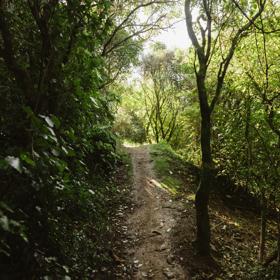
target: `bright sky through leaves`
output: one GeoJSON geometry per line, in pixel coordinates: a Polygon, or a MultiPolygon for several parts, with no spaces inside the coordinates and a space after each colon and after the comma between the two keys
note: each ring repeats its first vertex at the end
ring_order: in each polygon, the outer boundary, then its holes
{"type": "Polygon", "coordinates": [[[154,41],[159,41],[163,43],[170,49],[180,48],[183,49],[190,47],[191,43],[187,33],[186,24],[184,19],[183,19],[178,22],[175,23],[172,27],[165,31],[162,31],[159,35],[155,37],[154,41]]]}

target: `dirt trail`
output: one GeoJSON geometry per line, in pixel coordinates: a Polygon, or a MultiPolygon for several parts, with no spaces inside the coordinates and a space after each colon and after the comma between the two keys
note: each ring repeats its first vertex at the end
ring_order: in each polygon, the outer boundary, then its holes
{"type": "Polygon", "coordinates": [[[135,209],[128,219],[128,224],[129,234],[135,239],[135,245],[130,254],[134,255],[133,262],[137,268],[132,279],[152,279],[157,280],[174,279],[179,280],[188,279],[185,275],[182,268],[175,262],[171,247],[171,239],[172,229],[176,222],[176,214],[178,217],[178,210],[174,209],[174,204],[168,192],[161,188],[154,175],[152,169],[152,164],[149,153],[149,146],[143,146],[135,148],[127,148],[132,158],[133,167],[134,185],[133,194],[135,201],[135,209]]]}

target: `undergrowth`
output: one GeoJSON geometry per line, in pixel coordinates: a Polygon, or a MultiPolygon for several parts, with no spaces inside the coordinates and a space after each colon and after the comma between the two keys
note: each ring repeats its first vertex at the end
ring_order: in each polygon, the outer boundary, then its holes
{"type": "MultiPolygon", "coordinates": [[[[200,280],[214,279],[219,280],[237,279],[244,280],[266,280],[264,279],[276,280],[276,268],[274,264],[267,268],[262,267],[257,260],[259,237],[259,217],[254,211],[236,209],[232,204],[230,208],[217,193],[212,195],[209,206],[209,212],[212,228],[212,243],[211,245],[212,253],[216,263],[210,263],[196,255],[195,250],[192,244],[195,237],[195,191],[198,183],[199,175],[199,169],[187,162],[168,145],[164,143],[160,143],[150,146],[151,155],[153,160],[155,172],[164,186],[179,199],[178,203],[182,203],[184,207],[182,215],[173,232],[174,239],[173,241],[178,260],[193,279],[200,280]]],[[[275,238],[275,227],[271,221],[268,229],[267,244],[272,247],[271,243],[275,238]]]]}
{"type": "MultiPolygon", "coordinates": [[[[9,201],[10,206],[1,202],[0,223],[1,228],[0,279],[67,279],[89,279],[97,277],[97,279],[109,279],[113,276],[114,262],[111,249],[114,239],[114,224],[112,220],[119,206],[127,199],[129,191],[127,187],[131,171],[129,158],[124,153],[119,153],[113,169],[108,169],[105,174],[103,170],[90,175],[86,181],[78,181],[76,186],[57,189],[50,194],[39,190],[32,195],[30,188],[27,193],[32,199],[31,201],[20,192],[18,196],[9,201]]],[[[18,176],[15,170],[14,177],[18,176]]],[[[22,180],[22,176],[18,180],[22,180]]]]}

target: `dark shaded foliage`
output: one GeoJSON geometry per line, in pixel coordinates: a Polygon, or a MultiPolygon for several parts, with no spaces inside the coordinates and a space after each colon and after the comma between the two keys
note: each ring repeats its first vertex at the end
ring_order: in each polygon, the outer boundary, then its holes
{"type": "Polygon", "coordinates": [[[100,247],[101,241],[107,231],[109,210],[106,204],[115,191],[113,184],[104,179],[113,169],[119,158],[116,152],[116,138],[111,132],[113,118],[111,106],[117,101],[115,94],[98,89],[108,78],[105,74],[105,63],[100,53],[101,48],[113,23],[108,20],[111,1],[52,1],[1,1],[0,6],[0,113],[0,176],[1,184],[0,195],[1,199],[0,208],[0,279],[38,279],[44,276],[63,278],[67,275],[79,279],[93,275],[96,263],[106,261],[106,256],[100,247]]]}

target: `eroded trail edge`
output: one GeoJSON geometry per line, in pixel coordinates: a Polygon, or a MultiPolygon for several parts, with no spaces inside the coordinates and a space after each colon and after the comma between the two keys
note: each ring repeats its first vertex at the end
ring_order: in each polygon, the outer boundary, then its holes
{"type": "Polygon", "coordinates": [[[171,279],[179,279],[177,280],[187,279],[180,265],[176,263],[172,251],[171,239],[172,229],[176,222],[176,216],[178,213],[170,195],[166,190],[162,189],[153,172],[152,167],[152,163],[149,152],[149,146],[142,146],[135,148],[127,148],[132,159],[134,180],[133,195],[135,202],[135,210],[128,218],[128,231],[135,241],[134,247],[130,253],[133,257],[133,261],[136,268],[132,279],[154,279],[158,280],[171,279]]]}

